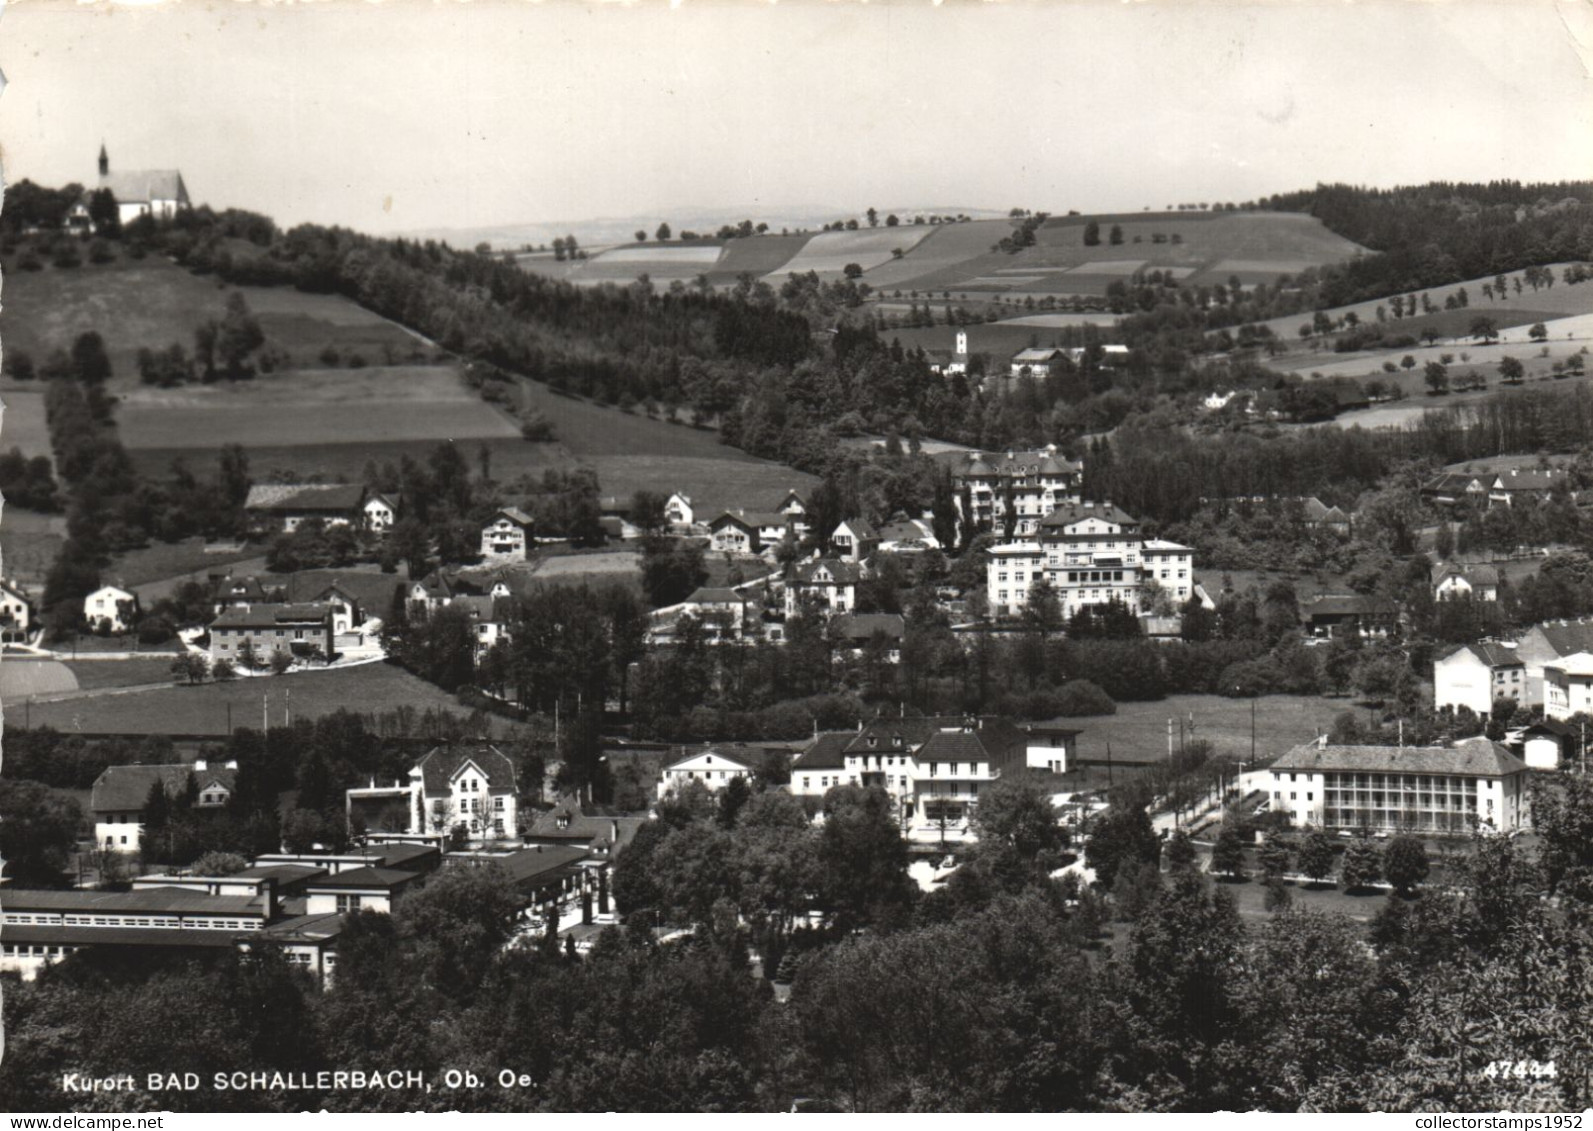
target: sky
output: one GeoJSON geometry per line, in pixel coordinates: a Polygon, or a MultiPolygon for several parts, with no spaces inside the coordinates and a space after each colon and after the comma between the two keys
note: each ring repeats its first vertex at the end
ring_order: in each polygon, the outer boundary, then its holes
{"type": "Polygon", "coordinates": [[[1593,177],[1593,5],[1552,0],[1214,3],[1150,2],[863,3],[852,0],[584,3],[580,0],[269,4],[214,0],[121,6],[11,0],[0,14],[0,145],[5,181],[92,182],[102,140],[116,169],[180,168],[195,201],[265,212],[283,223],[337,223],[376,233],[733,208],[755,216],[819,205],[849,213],[931,207],[1132,210],[1186,201],[1238,201],[1330,181],[1387,186],[1436,180],[1554,180],[1593,177]]]}

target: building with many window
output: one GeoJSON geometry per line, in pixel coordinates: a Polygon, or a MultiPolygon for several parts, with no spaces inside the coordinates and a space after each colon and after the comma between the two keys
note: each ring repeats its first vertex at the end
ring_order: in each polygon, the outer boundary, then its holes
{"type": "Polygon", "coordinates": [[[1510,831],[1529,824],[1526,764],[1499,744],[1482,736],[1447,746],[1412,747],[1309,744],[1297,747],[1278,758],[1269,769],[1272,809],[1288,813],[1295,825],[1336,829],[1464,835],[1476,831],[1510,831]]]}
{"type": "Polygon", "coordinates": [[[1434,661],[1434,684],[1435,706],[1437,710],[1468,708],[1482,717],[1488,717],[1497,699],[1513,699],[1520,705],[1525,699],[1525,665],[1513,647],[1497,642],[1485,641],[1463,646],[1434,661]]]}
{"type": "Polygon", "coordinates": [[[991,548],[987,569],[987,599],[993,616],[1017,616],[1028,603],[1030,589],[1042,576],[1048,579],[1063,616],[1071,616],[1082,607],[1118,601],[1136,615],[1152,582],[1177,606],[1187,602],[1194,592],[1192,550],[1175,543],[1143,537],[1138,521],[1109,503],[1070,503],[1054,509],[1039,522],[1038,540],[1013,542],[991,548]]]}
{"type": "Polygon", "coordinates": [[[429,833],[444,834],[462,826],[468,836],[478,839],[516,839],[519,834],[516,773],[512,759],[487,742],[436,746],[409,771],[408,781],[381,786],[375,784],[346,791],[346,806],[351,826],[357,813],[367,827],[374,827],[373,820],[382,824],[384,831],[401,831],[412,836],[429,833]],[[403,824],[402,830],[385,826],[403,824]]]}
{"type": "Polygon", "coordinates": [[[120,852],[137,853],[141,845],[143,813],[156,782],[173,801],[187,794],[191,786],[196,808],[212,810],[224,807],[230,799],[236,782],[237,762],[214,765],[201,758],[190,764],[109,766],[93,782],[89,807],[95,823],[95,842],[99,847],[120,852]]]}
{"type": "Polygon", "coordinates": [[[1549,719],[1564,720],[1578,714],[1593,714],[1593,653],[1580,652],[1546,663],[1544,670],[1544,713],[1549,719]]]}
{"type": "Polygon", "coordinates": [[[1014,518],[1014,537],[1033,535],[1040,519],[1051,513],[1057,506],[1078,502],[1084,465],[1064,458],[1055,445],[1031,451],[983,452],[955,452],[936,458],[950,466],[959,521],[1002,534],[1010,505],[1014,518]]]}

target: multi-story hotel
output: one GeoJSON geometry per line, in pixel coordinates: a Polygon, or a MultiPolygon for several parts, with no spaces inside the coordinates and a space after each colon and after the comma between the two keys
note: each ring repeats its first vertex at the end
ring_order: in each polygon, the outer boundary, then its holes
{"type": "Polygon", "coordinates": [[[1001,533],[1010,503],[1016,518],[1014,536],[1033,535],[1039,521],[1057,507],[1078,500],[1084,464],[1066,459],[1054,444],[1034,451],[980,452],[959,452],[942,457],[950,463],[960,521],[1001,533]]]}
{"type": "Polygon", "coordinates": [[[1038,524],[1038,539],[1013,542],[991,548],[986,571],[989,609],[994,616],[1018,615],[1027,603],[1031,586],[1043,576],[1048,578],[1064,616],[1070,616],[1084,606],[1120,602],[1137,615],[1153,581],[1176,606],[1188,601],[1194,591],[1192,550],[1175,543],[1143,537],[1138,521],[1109,503],[1096,504],[1087,502],[1056,506],[1038,524]]]}

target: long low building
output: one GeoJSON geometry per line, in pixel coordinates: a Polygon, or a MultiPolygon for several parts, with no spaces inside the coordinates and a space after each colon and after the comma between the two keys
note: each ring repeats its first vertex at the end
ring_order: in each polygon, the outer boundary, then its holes
{"type": "Polygon", "coordinates": [[[1526,764],[1501,745],[1481,736],[1447,746],[1386,746],[1309,744],[1296,747],[1277,759],[1270,768],[1271,808],[1287,813],[1297,827],[1451,834],[1516,830],[1529,824],[1526,764]]]}

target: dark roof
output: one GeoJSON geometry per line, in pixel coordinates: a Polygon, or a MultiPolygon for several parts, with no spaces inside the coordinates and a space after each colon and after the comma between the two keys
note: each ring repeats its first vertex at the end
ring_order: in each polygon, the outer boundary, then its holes
{"type": "Polygon", "coordinates": [[[531,839],[544,838],[585,842],[593,847],[623,848],[633,839],[638,828],[645,822],[645,818],[589,816],[562,807],[538,814],[528,828],[522,827],[522,833],[531,839]],[[563,827],[558,827],[561,819],[568,821],[563,827]]]}
{"type": "Polygon", "coordinates": [[[913,540],[926,541],[933,538],[933,534],[926,531],[920,522],[907,519],[899,519],[889,523],[881,529],[879,536],[882,541],[909,541],[913,540]]]}
{"type": "Polygon", "coordinates": [[[1069,718],[1058,718],[1049,720],[1022,724],[1022,729],[1027,733],[1074,735],[1082,734],[1082,729],[1073,725],[1074,720],[1069,718]]]}
{"type": "Polygon", "coordinates": [[[1473,586],[1497,586],[1499,579],[1498,569],[1489,563],[1465,563],[1445,562],[1433,567],[1433,584],[1437,586],[1450,576],[1459,576],[1473,586]]]}
{"type": "Polygon", "coordinates": [[[1525,734],[1542,733],[1550,734],[1562,739],[1571,737],[1577,733],[1576,729],[1562,721],[1550,718],[1544,718],[1523,729],[1525,734]]]}
{"type": "Polygon", "coordinates": [[[851,614],[834,618],[831,622],[843,637],[852,641],[867,641],[877,633],[881,633],[891,640],[901,640],[905,633],[905,619],[901,613],[868,613],[864,614],[851,614]]]}
{"type": "Polygon", "coordinates": [[[1519,667],[1524,665],[1515,650],[1494,641],[1482,641],[1467,645],[1443,658],[1448,659],[1452,658],[1461,651],[1468,651],[1489,667],[1519,667]]]}
{"type": "Polygon", "coordinates": [[[455,587],[451,578],[441,570],[435,570],[419,581],[412,581],[406,585],[406,592],[416,585],[423,587],[429,596],[435,598],[452,597],[455,591],[455,587]]]}
{"type": "Polygon", "coordinates": [[[1540,631],[1551,648],[1562,657],[1585,651],[1593,650],[1593,621],[1577,620],[1575,621],[1549,621],[1534,627],[1540,631]]]}
{"type": "Polygon", "coordinates": [[[862,541],[879,541],[879,534],[866,520],[854,517],[846,519],[837,524],[836,531],[842,524],[846,526],[853,536],[862,541]]]}
{"type": "Polygon", "coordinates": [[[532,517],[520,508],[513,506],[501,508],[495,513],[486,525],[491,525],[495,523],[501,518],[508,518],[514,523],[523,527],[533,526],[534,521],[532,517]]]}
{"type": "Polygon", "coordinates": [[[734,512],[726,510],[710,523],[710,529],[717,530],[727,525],[726,519],[751,531],[768,526],[777,526],[784,527],[790,524],[791,516],[774,511],[755,511],[739,510],[734,512]]]}
{"type": "Polygon", "coordinates": [[[403,843],[384,843],[365,846],[361,852],[379,857],[382,862],[382,866],[390,869],[409,870],[406,866],[422,862],[439,855],[439,850],[431,845],[403,843]]]}
{"type": "Polygon", "coordinates": [[[155,928],[116,928],[84,926],[5,925],[4,930],[5,943],[84,946],[91,945],[191,947],[218,948],[234,946],[238,940],[252,933],[241,929],[230,930],[155,928]]]}
{"type": "Polygon", "coordinates": [[[1133,527],[1137,527],[1139,521],[1111,503],[1068,503],[1057,505],[1052,512],[1041,519],[1039,526],[1055,530],[1091,518],[1097,518],[1110,523],[1133,527]]]}
{"type": "Polygon", "coordinates": [[[214,782],[231,791],[236,781],[236,771],[223,767],[208,767],[203,771],[195,771],[191,765],[175,765],[128,765],[107,767],[94,782],[91,794],[90,809],[94,812],[125,812],[141,810],[148,798],[151,785],[157,780],[163,782],[167,794],[175,797],[186,789],[189,777],[194,776],[201,791],[214,782]]]}
{"type": "Polygon", "coordinates": [[[993,771],[1025,763],[1027,743],[1025,735],[1013,723],[1000,719],[982,719],[975,730],[936,731],[915,755],[916,762],[989,762],[993,771]]]}
{"type": "Polygon", "coordinates": [[[226,577],[219,580],[216,585],[214,596],[216,600],[234,600],[254,603],[267,601],[269,596],[267,589],[255,575],[242,578],[226,577]]]}
{"type": "Polygon", "coordinates": [[[844,768],[844,752],[858,736],[858,731],[824,732],[815,737],[806,749],[792,764],[792,770],[831,770],[844,768]]]}
{"type": "Polygon", "coordinates": [[[452,779],[466,763],[472,762],[485,774],[488,784],[488,792],[494,794],[509,794],[515,792],[516,786],[514,763],[497,748],[485,743],[439,746],[428,752],[417,764],[423,775],[424,791],[428,796],[450,792],[452,779]]]}
{"type": "MultiPolygon", "coordinates": [[[[264,907],[258,896],[222,896],[180,887],[151,887],[133,891],[115,892],[84,890],[44,890],[8,888],[4,891],[4,907],[7,912],[18,911],[123,913],[240,914],[263,915],[264,907]]],[[[7,935],[11,929],[9,925],[4,928],[7,935]]]]}
{"type": "Polygon", "coordinates": [[[261,932],[264,937],[283,943],[318,943],[334,939],[343,932],[346,922],[343,914],[334,912],[313,915],[303,914],[290,917],[271,924],[261,932]]]}
{"type": "Polygon", "coordinates": [[[1461,741],[1452,747],[1433,746],[1413,747],[1305,744],[1288,751],[1273,763],[1270,770],[1315,773],[1337,771],[1364,772],[1387,772],[1484,777],[1500,777],[1526,770],[1525,764],[1502,746],[1484,737],[1461,741]]]}
{"type": "Polygon", "coordinates": [[[255,604],[247,607],[228,608],[212,622],[212,628],[249,627],[272,627],[288,624],[312,624],[322,625],[327,622],[331,614],[330,605],[316,602],[255,604]]]}
{"type": "Polygon", "coordinates": [[[1557,483],[1564,480],[1566,474],[1563,470],[1549,469],[1518,469],[1504,472],[1493,478],[1492,488],[1508,491],[1548,491],[1557,483]]]}
{"type": "Polygon", "coordinates": [[[306,886],[308,891],[317,892],[328,889],[393,889],[401,887],[415,880],[418,876],[414,871],[368,866],[348,870],[316,879],[306,886]]]}
{"type": "Polygon", "coordinates": [[[367,571],[305,570],[290,575],[287,579],[287,600],[295,602],[321,601],[327,597],[331,589],[336,588],[355,601],[364,610],[372,615],[386,618],[402,583],[393,575],[367,571]]]}
{"type": "Polygon", "coordinates": [[[1392,617],[1396,615],[1396,609],[1392,602],[1385,599],[1352,594],[1348,595],[1320,595],[1312,598],[1302,604],[1302,613],[1308,618],[1327,616],[1353,616],[1392,617]]]}
{"type": "Polygon", "coordinates": [[[1485,486],[1485,477],[1474,473],[1454,472],[1442,472],[1420,485],[1423,492],[1435,494],[1451,494],[1465,491],[1474,484],[1480,487],[1485,486]]]}
{"type": "Polygon", "coordinates": [[[1005,476],[1039,474],[1064,474],[1082,471],[1082,464],[1070,461],[1058,453],[1046,448],[1026,451],[991,452],[949,451],[932,457],[939,462],[949,465],[954,474],[966,477],[981,476],[1005,476]]]}
{"type": "Polygon", "coordinates": [[[590,856],[588,849],[574,846],[550,845],[531,847],[515,853],[500,862],[514,881],[521,882],[543,876],[548,873],[574,864],[590,856]]]}
{"type": "Polygon", "coordinates": [[[232,878],[245,879],[259,879],[270,878],[276,880],[280,884],[292,884],[326,875],[327,869],[305,864],[285,864],[257,865],[234,874],[232,878]]]}

